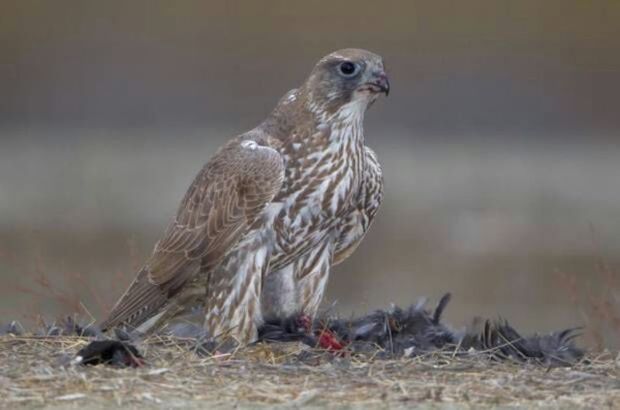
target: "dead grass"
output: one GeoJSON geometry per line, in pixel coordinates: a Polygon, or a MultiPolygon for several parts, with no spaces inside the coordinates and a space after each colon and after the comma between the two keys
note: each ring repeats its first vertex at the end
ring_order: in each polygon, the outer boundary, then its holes
{"type": "Polygon", "coordinates": [[[560,271],[556,272],[559,286],[564,290],[572,304],[577,306],[585,326],[583,333],[584,337],[595,350],[601,350],[611,345],[617,346],[620,340],[620,271],[614,268],[603,256],[602,248],[595,227],[590,226],[594,255],[598,255],[591,280],[585,284],[585,288],[582,289],[575,274],[560,271]],[[593,283],[602,283],[603,285],[598,291],[594,290],[593,283]]]}
{"type": "Polygon", "coordinates": [[[346,408],[405,407],[417,406],[437,408],[452,408],[456,405],[476,408],[502,406],[534,407],[541,406],[591,408],[620,408],[620,358],[608,353],[592,356],[570,368],[545,368],[541,366],[492,361],[486,356],[455,357],[451,352],[436,353],[416,358],[393,360],[376,360],[372,358],[342,357],[310,349],[296,343],[258,345],[227,355],[200,357],[191,352],[188,343],[180,339],[153,337],[139,345],[149,365],[139,368],[85,367],[68,363],[77,350],[88,343],[89,339],[74,337],[1,336],[0,344],[0,405],[7,408],[26,407],[69,407],[92,408],[124,407],[135,408],[156,406],[190,408],[219,407],[312,407],[335,406],[346,408]]]}

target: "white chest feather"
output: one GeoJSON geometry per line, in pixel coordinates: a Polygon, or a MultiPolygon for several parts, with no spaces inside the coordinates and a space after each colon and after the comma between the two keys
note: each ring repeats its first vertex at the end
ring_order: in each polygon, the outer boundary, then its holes
{"type": "MultiPolygon", "coordinates": [[[[339,111],[327,118],[323,124],[318,127],[320,132],[329,136],[325,142],[304,153],[304,156],[293,163],[301,165],[291,171],[299,188],[293,191],[285,200],[282,215],[285,219],[284,223],[292,231],[306,230],[306,228],[317,228],[317,225],[331,225],[332,220],[338,218],[360,186],[364,158],[363,153],[364,141],[362,124],[364,108],[356,103],[343,106],[339,111]]],[[[289,154],[293,157],[298,151],[289,154]]]]}

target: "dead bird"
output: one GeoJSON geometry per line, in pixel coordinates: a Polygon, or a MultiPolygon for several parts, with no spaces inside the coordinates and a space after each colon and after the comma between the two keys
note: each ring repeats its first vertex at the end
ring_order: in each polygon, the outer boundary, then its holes
{"type": "Polygon", "coordinates": [[[301,314],[278,320],[274,320],[264,323],[259,329],[259,341],[276,342],[285,342],[300,341],[312,347],[319,347],[328,350],[338,351],[343,349],[346,343],[325,326],[321,326],[320,323],[312,321],[309,316],[301,314]]]}
{"type": "MultiPolygon", "coordinates": [[[[577,347],[573,340],[580,335],[579,328],[571,328],[544,335],[535,334],[524,338],[505,320],[490,321],[486,320],[483,331],[475,337],[470,337],[473,341],[470,347],[480,350],[487,350],[496,358],[520,361],[535,360],[550,366],[564,366],[573,364],[582,359],[585,353],[583,349],[577,347]]],[[[462,345],[467,348],[467,338],[462,345]]]]}
{"type": "Polygon", "coordinates": [[[89,365],[96,365],[103,364],[124,367],[142,367],[145,363],[143,357],[135,346],[127,342],[116,340],[98,340],[90,343],[85,347],[79,350],[73,362],[76,364],[89,365]]]}
{"type": "MultiPolygon", "coordinates": [[[[474,329],[458,331],[441,322],[443,313],[451,298],[450,293],[443,295],[434,311],[426,310],[424,301],[405,309],[394,306],[386,310],[379,310],[358,318],[348,319],[324,317],[316,320],[311,327],[299,325],[299,317],[292,317],[280,321],[267,323],[259,330],[259,336],[262,340],[270,342],[299,340],[313,347],[325,347],[320,338],[327,333],[343,347],[353,354],[376,353],[378,357],[388,358],[406,356],[414,356],[443,349],[451,349],[460,354],[466,354],[472,351],[488,354],[495,358],[522,361],[534,360],[547,365],[568,365],[576,362],[583,357],[585,351],[575,346],[574,339],[579,335],[576,329],[570,329],[546,335],[521,336],[507,321],[485,321],[482,331],[474,329]]],[[[330,341],[331,351],[337,343],[330,341]]]]}

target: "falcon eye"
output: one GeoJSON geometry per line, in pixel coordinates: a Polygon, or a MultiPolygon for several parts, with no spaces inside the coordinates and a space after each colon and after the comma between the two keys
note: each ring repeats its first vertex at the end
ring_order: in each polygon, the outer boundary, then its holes
{"type": "Polygon", "coordinates": [[[349,61],[345,61],[339,65],[339,70],[342,75],[346,77],[351,77],[355,75],[356,75],[359,70],[359,66],[356,64],[349,61]]]}

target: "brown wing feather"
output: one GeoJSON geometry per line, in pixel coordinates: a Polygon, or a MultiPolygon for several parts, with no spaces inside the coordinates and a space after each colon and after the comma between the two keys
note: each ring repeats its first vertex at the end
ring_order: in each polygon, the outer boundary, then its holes
{"type": "Polygon", "coordinates": [[[105,329],[122,324],[136,327],[154,315],[190,280],[201,270],[201,265],[209,269],[215,266],[246,232],[264,208],[274,197],[282,185],[284,167],[279,152],[264,146],[244,145],[243,138],[238,138],[223,147],[207,164],[193,182],[182,201],[175,219],[156,246],[153,253],[126,292],[117,303],[106,320],[100,326],[105,329]]]}

